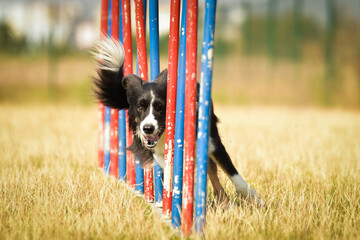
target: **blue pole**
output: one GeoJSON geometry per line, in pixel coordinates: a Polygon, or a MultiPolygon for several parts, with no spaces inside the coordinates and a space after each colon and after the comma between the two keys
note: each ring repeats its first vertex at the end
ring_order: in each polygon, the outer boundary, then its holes
{"type": "Polygon", "coordinates": [[[205,225],[206,209],[207,185],[207,174],[209,135],[210,115],[211,101],[211,90],[212,78],[213,64],[214,42],[215,24],[216,0],[206,0],[205,5],[205,14],[201,62],[201,79],[200,86],[199,107],[198,118],[197,143],[196,174],[195,197],[195,231],[198,233],[202,233],[205,225]]]}
{"type": "MultiPolygon", "coordinates": [[[[137,158],[136,157],[135,164],[135,169],[136,185],[135,190],[143,194],[144,192],[144,171],[142,167],[141,168],[140,160],[137,158]]],[[[144,18],[145,25],[146,27],[146,21],[145,23],[146,15],[146,4],[147,4],[146,0],[143,1],[144,15],[145,20],[144,18]]],[[[138,58],[137,61],[137,75],[139,75],[139,69],[138,58]]]]}
{"type": "Polygon", "coordinates": [[[185,93],[185,77],[186,43],[186,12],[187,0],[183,0],[182,3],[181,24],[179,53],[178,74],[177,94],[176,105],[175,131],[174,158],[173,184],[172,207],[172,226],[175,228],[179,228],[181,224],[181,208],[182,204],[183,168],[183,152],[184,130],[184,115],[185,93]]]}
{"type": "MultiPolygon", "coordinates": [[[[110,168],[110,120],[111,116],[110,112],[110,108],[105,106],[104,128],[104,170],[106,174],[109,174],[110,168]]],[[[111,37],[111,1],[109,0],[108,7],[108,36],[111,37]]]]}
{"type": "Polygon", "coordinates": [[[144,192],[144,172],[142,166],[141,168],[140,160],[137,158],[136,157],[135,164],[135,169],[136,183],[135,190],[139,193],[143,194],[144,192]]]}
{"type": "MultiPolygon", "coordinates": [[[[119,149],[118,153],[119,169],[119,179],[125,181],[126,181],[126,129],[125,114],[125,110],[120,110],[119,113],[119,149]]],[[[122,0],[120,0],[119,3],[119,39],[122,44],[123,42],[123,37],[122,16],[122,0]]]]}
{"type": "MultiPolygon", "coordinates": [[[[149,0],[149,24],[150,46],[150,74],[151,82],[153,82],[158,75],[160,70],[159,63],[159,37],[158,14],[158,0],[149,0]]],[[[154,159],[154,170],[155,192],[155,202],[159,204],[162,202],[163,192],[163,171],[158,163],[154,159]]]]}

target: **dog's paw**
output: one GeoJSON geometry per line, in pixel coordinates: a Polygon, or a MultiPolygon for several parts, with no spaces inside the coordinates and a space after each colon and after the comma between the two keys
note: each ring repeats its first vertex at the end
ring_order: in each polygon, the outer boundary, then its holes
{"type": "Polygon", "coordinates": [[[264,208],[266,205],[264,201],[258,196],[255,190],[251,189],[251,190],[247,198],[249,202],[255,206],[255,207],[260,208],[264,208]]]}

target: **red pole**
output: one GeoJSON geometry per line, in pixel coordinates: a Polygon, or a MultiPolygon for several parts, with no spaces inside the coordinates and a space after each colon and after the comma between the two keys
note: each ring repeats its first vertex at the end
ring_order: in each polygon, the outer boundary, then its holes
{"type": "Polygon", "coordinates": [[[182,231],[185,236],[190,236],[193,218],[193,201],[194,179],[194,170],[195,148],[196,113],[196,96],[197,92],[196,89],[197,43],[197,28],[198,0],[189,0],[187,4],[187,18],[186,61],[186,83],[185,90],[186,94],[185,99],[184,136],[184,154],[185,158],[184,173],[183,202],[182,211],[182,231]]]}
{"type": "MultiPolygon", "coordinates": [[[[98,163],[99,167],[103,168],[104,164],[104,117],[105,111],[104,113],[105,108],[103,104],[100,102],[98,104],[98,157],[98,163]]],[[[102,0],[101,3],[101,12],[100,31],[101,35],[100,37],[106,36],[107,32],[107,28],[108,16],[107,11],[108,13],[108,0],[102,0]]]]}
{"type": "Polygon", "coordinates": [[[171,0],[170,11],[169,41],[168,71],[167,93],[166,114],[165,148],[164,161],[164,177],[163,200],[163,215],[169,218],[171,217],[172,199],[172,186],[174,147],[175,121],[176,102],[177,84],[178,56],[179,23],[180,0],[171,0]]]}
{"type": "Polygon", "coordinates": [[[112,13],[111,20],[112,24],[111,25],[111,35],[113,39],[118,41],[119,39],[119,0],[112,0],[111,5],[111,9],[112,13]]]}
{"type": "Polygon", "coordinates": [[[144,21],[143,0],[134,0],[135,4],[136,24],[136,36],[138,52],[139,73],[141,78],[146,81],[148,81],[147,74],[147,60],[146,43],[146,39],[144,21]]]}
{"type": "MultiPolygon", "coordinates": [[[[144,22],[144,9],[143,0],[134,0],[135,4],[136,24],[136,36],[138,52],[138,59],[139,75],[143,80],[148,81],[147,57],[146,46],[146,38],[144,22]]],[[[154,198],[153,187],[153,172],[151,168],[145,168],[144,171],[144,185],[145,201],[149,202],[153,202],[154,198]]]]}
{"type": "MultiPolygon", "coordinates": [[[[130,0],[122,0],[123,24],[123,43],[125,52],[124,69],[124,75],[131,74],[133,72],[132,59],[132,53],[131,30],[131,25],[130,4],[130,0]]],[[[135,188],[135,159],[134,154],[127,150],[127,180],[128,184],[131,188],[135,188]]],[[[132,132],[130,128],[129,129],[128,114],[126,110],[126,129],[127,133],[126,142],[128,148],[132,144],[133,138],[132,132]]]]}
{"type": "MultiPolygon", "coordinates": [[[[116,180],[118,177],[118,172],[119,174],[118,167],[119,162],[118,159],[118,143],[119,137],[118,114],[119,114],[117,109],[111,109],[110,132],[110,175],[115,176],[116,180]]],[[[111,17],[112,21],[111,26],[111,34],[112,38],[116,41],[119,41],[119,0],[111,0],[111,17]]]]}

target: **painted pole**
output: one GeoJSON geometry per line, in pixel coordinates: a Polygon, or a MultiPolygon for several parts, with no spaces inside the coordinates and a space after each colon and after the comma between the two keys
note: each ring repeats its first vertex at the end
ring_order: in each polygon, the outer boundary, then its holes
{"type": "MultiPolygon", "coordinates": [[[[98,104],[98,166],[101,168],[105,167],[104,166],[104,123],[105,107],[100,101],[98,104]]],[[[108,19],[107,18],[108,4],[108,0],[102,0],[101,3],[101,12],[100,31],[101,35],[100,38],[106,35],[107,33],[107,24],[108,19]]]]}
{"type": "Polygon", "coordinates": [[[184,131],[184,117],[185,95],[185,76],[186,34],[186,6],[187,0],[183,0],[182,3],[181,21],[180,40],[179,53],[178,74],[178,78],[176,100],[176,108],[175,131],[174,154],[173,186],[172,205],[172,226],[175,228],[179,228],[181,225],[181,212],[182,202],[183,168],[183,153],[184,131]]]}
{"type": "MultiPolygon", "coordinates": [[[[149,0],[149,21],[150,55],[150,77],[152,83],[158,75],[160,70],[159,61],[159,36],[158,13],[158,0],[149,0]]],[[[155,202],[161,205],[163,196],[163,171],[158,163],[154,159],[154,171],[155,193],[155,202]]]]}
{"type": "MultiPolygon", "coordinates": [[[[104,169],[105,173],[109,174],[110,170],[110,155],[111,127],[111,112],[110,108],[105,106],[105,115],[104,134],[104,169]]],[[[108,32],[107,36],[111,37],[111,0],[108,5],[108,26],[107,28],[108,32]]]]}
{"type": "MultiPolygon", "coordinates": [[[[125,52],[124,71],[124,75],[131,74],[133,72],[132,59],[132,53],[131,30],[131,25],[130,4],[130,0],[122,0],[123,25],[123,43],[125,52]]],[[[127,170],[127,180],[128,184],[131,188],[135,188],[135,161],[134,154],[129,151],[128,150],[126,156],[127,162],[126,168],[127,170]]],[[[126,124],[126,143],[128,147],[132,144],[133,138],[132,132],[129,126],[128,118],[128,114],[126,110],[125,114],[126,124]]]]}
{"type": "MultiPolygon", "coordinates": [[[[137,157],[135,161],[136,177],[136,191],[141,194],[144,194],[144,171],[143,167],[142,167],[139,159],[137,157]]],[[[143,2],[144,20],[145,30],[146,28],[146,4],[147,4],[146,0],[144,1],[143,2]]],[[[139,74],[139,64],[138,57],[137,58],[137,67],[136,72],[138,76],[139,74]]],[[[137,50],[137,55],[138,55],[138,51],[137,50]]],[[[145,31],[146,33],[146,30],[145,31]]]]}
{"type": "Polygon", "coordinates": [[[187,33],[186,50],[186,83],[185,90],[186,94],[185,99],[185,105],[184,138],[184,175],[183,194],[182,217],[182,231],[185,236],[190,236],[193,218],[193,200],[194,178],[194,165],[195,145],[196,113],[196,98],[197,92],[196,88],[197,44],[197,31],[198,9],[198,0],[188,0],[187,5],[187,33]]]}
{"type": "Polygon", "coordinates": [[[119,180],[124,181],[126,181],[126,127],[125,110],[120,110],[119,113],[119,121],[118,119],[119,125],[119,145],[118,150],[119,148],[118,154],[119,176],[119,180]]]}
{"type": "Polygon", "coordinates": [[[142,167],[141,166],[140,160],[136,157],[135,158],[135,170],[136,184],[135,189],[137,193],[144,194],[144,172],[142,167]]]}
{"type": "MultiPolygon", "coordinates": [[[[146,39],[144,19],[144,15],[143,0],[135,0],[135,4],[136,26],[136,35],[138,50],[138,60],[139,76],[143,79],[147,81],[148,79],[147,62],[146,43],[146,39]]],[[[145,194],[145,201],[150,202],[154,201],[153,184],[153,172],[151,168],[145,168],[144,171],[144,176],[145,184],[144,182],[145,194]]]]}
{"type": "MultiPolygon", "coordinates": [[[[110,175],[115,176],[113,177],[118,178],[118,172],[119,174],[118,165],[119,161],[118,160],[118,155],[119,143],[118,145],[119,137],[119,113],[117,109],[111,109],[110,112],[111,117],[110,122],[110,175]]],[[[111,36],[114,41],[119,41],[119,0],[112,0],[111,3],[112,6],[111,15],[112,22],[111,27],[111,36]]]]}
{"type": "Polygon", "coordinates": [[[165,144],[164,167],[164,178],[163,201],[163,215],[169,218],[171,217],[172,191],[172,179],[173,165],[175,121],[176,96],[177,88],[177,78],[178,56],[179,23],[180,0],[171,0],[170,5],[170,15],[169,40],[168,72],[167,91],[166,113],[165,144]]]}
{"type": "MultiPolygon", "coordinates": [[[[119,125],[119,139],[118,156],[119,176],[119,180],[124,181],[126,181],[126,125],[125,114],[125,110],[120,110],[119,113],[119,121],[118,119],[119,125]]],[[[122,21],[123,17],[122,12],[122,1],[124,0],[120,0],[119,3],[119,39],[122,44],[123,44],[123,28],[122,21]]]]}
{"type": "Polygon", "coordinates": [[[136,36],[138,51],[139,71],[140,76],[143,80],[147,81],[147,63],[146,44],[145,25],[143,15],[144,17],[143,5],[143,1],[141,0],[134,0],[135,4],[136,25],[136,36]]]}
{"type": "Polygon", "coordinates": [[[214,40],[215,30],[216,0],[206,0],[205,5],[205,15],[202,47],[201,64],[201,73],[199,101],[197,140],[196,170],[195,201],[195,231],[198,233],[202,233],[204,229],[206,217],[207,182],[208,154],[210,129],[209,131],[210,121],[211,97],[212,74],[213,69],[214,40]]]}

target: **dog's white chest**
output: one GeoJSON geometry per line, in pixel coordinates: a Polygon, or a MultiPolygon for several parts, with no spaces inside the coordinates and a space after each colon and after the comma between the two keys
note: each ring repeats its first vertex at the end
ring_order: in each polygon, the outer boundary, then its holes
{"type": "Polygon", "coordinates": [[[161,167],[162,168],[164,168],[164,161],[165,143],[165,134],[161,134],[163,135],[161,136],[158,143],[154,149],[152,150],[153,156],[156,161],[161,167]]]}
{"type": "MultiPolygon", "coordinates": [[[[162,134],[157,145],[153,148],[152,153],[153,153],[153,157],[156,161],[161,167],[162,168],[164,168],[164,163],[165,145],[165,134],[162,134]]],[[[209,145],[209,154],[211,155],[215,150],[215,146],[212,138],[210,138],[209,145]]]]}

